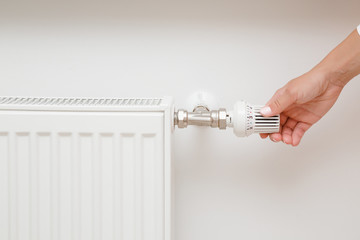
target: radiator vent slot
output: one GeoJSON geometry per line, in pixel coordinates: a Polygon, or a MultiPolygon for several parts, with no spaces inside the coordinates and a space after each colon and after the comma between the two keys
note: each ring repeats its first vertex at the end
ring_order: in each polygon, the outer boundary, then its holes
{"type": "Polygon", "coordinates": [[[27,97],[0,97],[0,105],[12,105],[43,106],[159,106],[162,102],[162,98],[61,98],[27,97]]]}

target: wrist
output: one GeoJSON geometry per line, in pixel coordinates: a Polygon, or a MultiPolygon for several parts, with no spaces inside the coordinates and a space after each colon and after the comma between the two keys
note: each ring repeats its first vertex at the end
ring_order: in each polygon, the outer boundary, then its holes
{"type": "Polygon", "coordinates": [[[358,30],[354,30],[347,38],[325,57],[313,70],[319,72],[324,76],[326,80],[335,85],[343,87],[353,78],[360,73],[360,37],[357,31],[358,30]]]}
{"type": "Polygon", "coordinates": [[[323,64],[321,63],[313,69],[311,71],[315,72],[316,75],[322,80],[340,87],[344,87],[352,78],[348,72],[340,66],[335,63],[336,64],[331,64],[327,63],[323,64]]]}

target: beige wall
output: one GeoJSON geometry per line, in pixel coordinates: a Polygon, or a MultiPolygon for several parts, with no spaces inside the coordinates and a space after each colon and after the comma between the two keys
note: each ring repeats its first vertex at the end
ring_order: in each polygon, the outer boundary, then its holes
{"type": "MultiPolygon", "coordinates": [[[[291,79],[307,71],[352,31],[360,22],[359,14],[360,4],[359,0],[309,1],[199,1],[156,2],[124,1],[59,1],[53,4],[33,0],[22,2],[0,3],[0,95],[63,96],[175,96],[177,108],[187,105],[187,96],[198,90],[210,91],[218,100],[217,105],[230,108],[238,98],[260,104],[265,103],[275,90],[291,79]]],[[[350,240],[360,239],[360,145],[358,124],[360,117],[360,80],[358,76],[346,88],[335,106],[326,117],[310,130],[299,147],[295,148],[262,140],[257,136],[241,139],[236,138],[231,131],[191,128],[175,131],[176,185],[176,240],[260,239],[293,240],[345,239],[350,240]]]]}

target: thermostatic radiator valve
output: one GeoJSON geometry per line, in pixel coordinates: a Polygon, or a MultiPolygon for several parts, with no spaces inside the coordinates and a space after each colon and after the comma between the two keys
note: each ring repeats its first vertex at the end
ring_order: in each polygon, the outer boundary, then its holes
{"type": "Polygon", "coordinates": [[[228,111],[224,108],[220,108],[219,110],[209,110],[207,106],[201,105],[196,106],[192,112],[181,109],[175,112],[174,121],[178,128],[185,128],[189,125],[205,126],[209,126],[213,128],[225,129],[229,127],[233,128],[234,134],[239,137],[243,137],[248,136],[254,133],[270,133],[279,132],[280,120],[280,116],[278,115],[270,117],[264,117],[260,112],[261,106],[254,106],[244,101],[238,101],[234,106],[233,111],[228,111]]]}

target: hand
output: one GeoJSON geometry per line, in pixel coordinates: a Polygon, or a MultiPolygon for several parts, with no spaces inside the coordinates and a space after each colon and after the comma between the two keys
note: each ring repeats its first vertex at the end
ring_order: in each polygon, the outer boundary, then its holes
{"type": "MultiPolygon", "coordinates": [[[[344,86],[338,82],[334,82],[327,80],[325,75],[315,69],[287,83],[285,86],[278,90],[266,105],[260,112],[265,116],[270,116],[280,114],[280,132],[270,134],[270,138],[272,141],[277,142],[282,141],[293,146],[297,146],[300,142],[305,132],[314,124],[318,121],[329,111],[336,101],[344,86]]],[[[261,138],[266,138],[269,134],[260,134],[261,138]]]]}
{"type": "MultiPolygon", "coordinates": [[[[335,103],[343,88],[352,78],[360,74],[360,31],[355,30],[314,68],[309,72],[287,83],[283,88],[279,89],[261,111],[264,116],[271,116],[280,114],[280,133],[270,133],[270,139],[275,142],[282,141],[287,144],[297,146],[307,130],[327,113],[335,103]]],[[[260,134],[261,138],[266,138],[269,134],[260,134]]]]}

